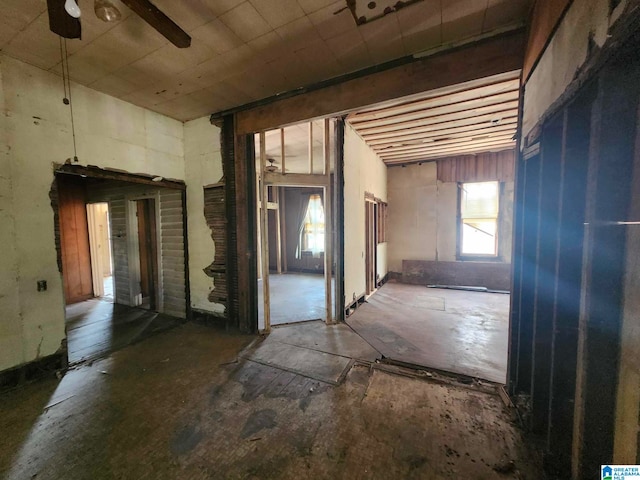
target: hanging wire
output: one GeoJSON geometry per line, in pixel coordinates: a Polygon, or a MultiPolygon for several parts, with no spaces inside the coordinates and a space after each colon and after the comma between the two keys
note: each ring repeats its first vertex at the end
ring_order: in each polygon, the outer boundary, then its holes
{"type": "Polygon", "coordinates": [[[66,37],[64,40],[60,36],[60,41],[62,64],[62,72],[64,91],[65,96],[63,102],[70,106],[70,112],[73,144],[74,154],[73,161],[78,162],[76,138],[72,101],[70,80],[68,60],[68,51],[66,37]]]}
{"type": "Polygon", "coordinates": [[[63,40],[62,36],[59,37],[60,53],[61,62],[62,68],[63,92],[63,102],[65,105],[69,103],[69,101],[67,97],[67,89],[64,66],[63,40]]]}

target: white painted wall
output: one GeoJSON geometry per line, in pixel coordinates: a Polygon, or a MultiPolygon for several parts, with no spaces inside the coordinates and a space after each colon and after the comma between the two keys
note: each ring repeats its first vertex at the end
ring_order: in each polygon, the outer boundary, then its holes
{"type": "MultiPolygon", "coordinates": [[[[349,304],[356,298],[365,293],[366,287],[365,262],[365,191],[370,193],[387,202],[387,168],[378,156],[357,134],[347,122],[345,128],[344,151],[344,195],[345,223],[344,240],[345,284],[345,303],[349,304]]],[[[387,272],[387,243],[378,244],[378,276],[383,277],[387,272]]]]}
{"type": "Polygon", "coordinates": [[[526,84],[523,102],[523,137],[527,136],[536,125],[542,116],[566,89],[574,78],[577,72],[587,59],[589,36],[593,33],[593,40],[599,48],[607,41],[607,32],[609,27],[619,16],[628,3],[624,0],[609,17],[609,0],[581,0],[573,2],[526,84]]]}
{"type": "MultiPolygon", "coordinates": [[[[54,240],[54,216],[50,205],[49,192],[54,179],[52,163],[62,163],[73,156],[69,107],[64,105],[61,78],[53,74],[0,55],[0,229],[0,320],[0,371],[57,352],[65,336],[64,307],[62,283],[57,264],[54,240]],[[48,291],[36,292],[36,281],[47,280],[48,291]]],[[[185,173],[182,123],[72,83],[72,96],[80,164],[114,168],[133,173],[145,173],[183,180],[185,173]]]]}
{"type": "Polygon", "coordinates": [[[206,223],[204,213],[204,193],[203,186],[219,182],[223,176],[220,146],[220,129],[211,124],[208,116],[188,122],[184,124],[185,155],[185,179],[187,186],[187,216],[189,252],[189,270],[192,307],[220,315],[224,313],[224,305],[212,303],[208,300],[209,292],[214,288],[213,279],[204,274],[203,269],[211,264],[214,259],[215,248],[210,229],[206,223]]]}
{"type": "MultiPolygon", "coordinates": [[[[428,163],[407,165],[403,167],[391,167],[387,169],[389,202],[388,213],[388,267],[391,272],[402,272],[402,260],[456,261],[458,191],[456,182],[441,182],[437,180],[437,162],[428,163]]],[[[505,182],[500,202],[501,218],[499,234],[500,252],[503,261],[510,262],[511,258],[513,199],[513,182],[505,182]]]]}

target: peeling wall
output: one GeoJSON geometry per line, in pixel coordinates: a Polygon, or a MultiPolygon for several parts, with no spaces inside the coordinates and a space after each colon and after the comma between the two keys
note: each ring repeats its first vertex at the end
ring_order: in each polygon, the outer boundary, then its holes
{"type": "Polygon", "coordinates": [[[220,147],[220,129],[210,123],[208,116],[184,123],[185,157],[185,179],[187,186],[187,198],[190,290],[191,294],[191,307],[220,315],[224,314],[224,305],[210,302],[207,297],[214,286],[214,280],[206,275],[203,270],[213,262],[215,254],[215,248],[210,229],[206,222],[204,214],[204,186],[219,182],[223,175],[220,147]]]}
{"type": "MultiPolygon", "coordinates": [[[[437,180],[437,162],[419,164],[414,164],[403,167],[392,167],[388,169],[388,194],[389,198],[388,217],[388,267],[391,272],[402,272],[402,260],[456,261],[458,190],[456,182],[442,182],[437,180]]],[[[500,200],[499,255],[503,262],[510,262],[511,258],[513,202],[514,188],[513,182],[503,182],[503,188],[500,200]]]]}
{"type": "MultiPolygon", "coordinates": [[[[387,168],[379,157],[365,143],[357,134],[349,124],[345,122],[344,157],[344,233],[345,303],[349,304],[356,298],[365,293],[366,286],[365,263],[365,191],[387,202],[387,168]]],[[[387,242],[377,245],[378,253],[378,274],[382,279],[387,273],[387,242]]],[[[391,227],[387,227],[388,233],[391,227]]]]}
{"type": "MultiPolygon", "coordinates": [[[[49,192],[54,179],[53,163],[62,163],[73,155],[69,107],[63,104],[61,78],[53,74],[0,55],[0,240],[3,249],[0,258],[0,371],[55,353],[65,338],[64,306],[62,282],[57,263],[54,239],[54,215],[50,205],[49,192]],[[36,281],[47,280],[48,288],[46,292],[36,292],[36,281]]],[[[182,123],[72,83],[72,95],[79,160],[79,164],[115,168],[134,173],[144,173],[179,179],[185,178],[182,123]]]]}
{"type": "Polygon", "coordinates": [[[615,21],[628,3],[623,0],[613,13],[609,16],[609,2],[605,0],[579,0],[572,3],[526,84],[524,93],[522,130],[523,138],[528,135],[551,105],[559,98],[573,80],[580,68],[588,58],[590,41],[593,48],[601,47],[606,42],[609,25],[615,21]]]}

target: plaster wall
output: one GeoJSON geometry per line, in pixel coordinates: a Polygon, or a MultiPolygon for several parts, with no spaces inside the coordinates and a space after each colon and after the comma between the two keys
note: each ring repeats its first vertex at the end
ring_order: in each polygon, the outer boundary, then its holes
{"type": "Polygon", "coordinates": [[[209,302],[208,297],[211,290],[215,287],[214,280],[205,274],[203,270],[213,262],[215,254],[215,245],[204,215],[204,186],[220,182],[223,175],[220,146],[220,129],[211,124],[207,116],[184,124],[184,141],[185,179],[187,186],[187,215],[189,258],[189,270],[191,301],[191,307],[219,315],[224,314],[225,305],[209,302]]]}
{"type": "MultiPolygon", "coordinates": [[[[382,200],[387,202],[387,168],[380,158],[362,139],[347,122],[345,126],[344,151],[344,224],[345,302],[349,304],[356,298],[365,293],[366,287],[365,262],[365,192],[369,192],[382,200]]],[[[387,242],[377,245],[378,263],[378,269],[377,274],[382,278],[387,272],[387,242]]],[[[386,232],[391,231],[389,225],[386,232]]]]}
{"type": "Polygon", "coordinates": [[[529,134],[552,104],[559,98],[573,80],[580,68],[588,58],[590,41],[592,48],[602,47],[608,39],[608,28],[619,18],[628,1],[623,0],[610,15],[608,0],[581,0],[573,1],[527,82],[524,89],[522,130],[523,138],[529,134]]]}
{"type": "MultiPolygon", "coordinates": [[[[437,180],[437,162],[428,163],[407,165],[403,167],[389,167],[388,172],[388,193],[389,197],[388,218],[388,267],[391,272],[402,272],[402,260],[456,261],[458,190],[456,182],[442,182],[437,180]]],[[[511,258],[513,201],[514,182],[504,182],[500,201],[499,256],[503,262],[510,262],[511,258]]]]}
{"type": "MultiPolygon", "coordinates": [[[[2,247],[0,258],[0,371],[55,353],[65,338],[65,320],[62,282],[57,263],[54,239],[54,218],[49,195],[54,176],[54,163],[63,163],[74,156],[69,109],[62,101],[63,93],[60,77],[0,54],[0,243],[2,247]],[[47,280],[48,288],[43,292],[36,292],[37,280],[47,280]]],[[[72,95],[79,164],[114,168],[133,173],[143,173],[178,179],[184,179],[183,123],[72,83],[72,95]]]]}

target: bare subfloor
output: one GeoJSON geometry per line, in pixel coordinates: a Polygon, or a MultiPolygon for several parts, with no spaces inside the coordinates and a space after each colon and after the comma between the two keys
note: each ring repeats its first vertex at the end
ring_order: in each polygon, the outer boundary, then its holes
{"type": "Polygon", "coordinates": [[[225,334],[193,324],[186,324],[111,354],[108,358],[70,370],[61,380],[48,379],[0,396],[0,479],[265,479],[269,478],[370,479],[542,479],[536,455],[525,444],[521,434],[497,395],[462,386],[390,373],[370,362],[378,354],[346,327],[306,326],[302,333],[289,329],[242,351],[254,337],[225,334]],[[318,374],[343,372],[334,385],[305,375],[319,359],[311,355],[279,355],[281,345],[331,356],[335,370],[318,374]],[[338,348],[342,355],[329,352],[338,348]]]}
{"type": "MultiPolygon", "coordinates": [[[[326,318],[325,279],[323,274],[303,273],[290,272],[279,274],[273,272],[269,275],[270,303],[270,315],[271,325],[278,325],[326,318]]],[[[262,282],[258,281],[258,302],[260,327],[262,330],[264,323],[264,308],[262,282]]],[[[336,300],[332,298],[334,305],[336,300]]]]}
{"type": "Polygon", "coordinates": [[[428,288],[421,286],[389,282],[377,291],[347,319],[347,323],[388,359],[465,375],[504,384],[506,380],[508,336],[509,295],[504,294],[428,288]]]}
{"type": "Polygon", "coordinates": [[[68,359],[71,364],[97,358],[147,337],[153,334],[173,327],[183,321],[178,318],[144,309],[112,303],[112,299],[105,297],[88,300],[66,306],[66,325],[68,349],[68,359]]]}

